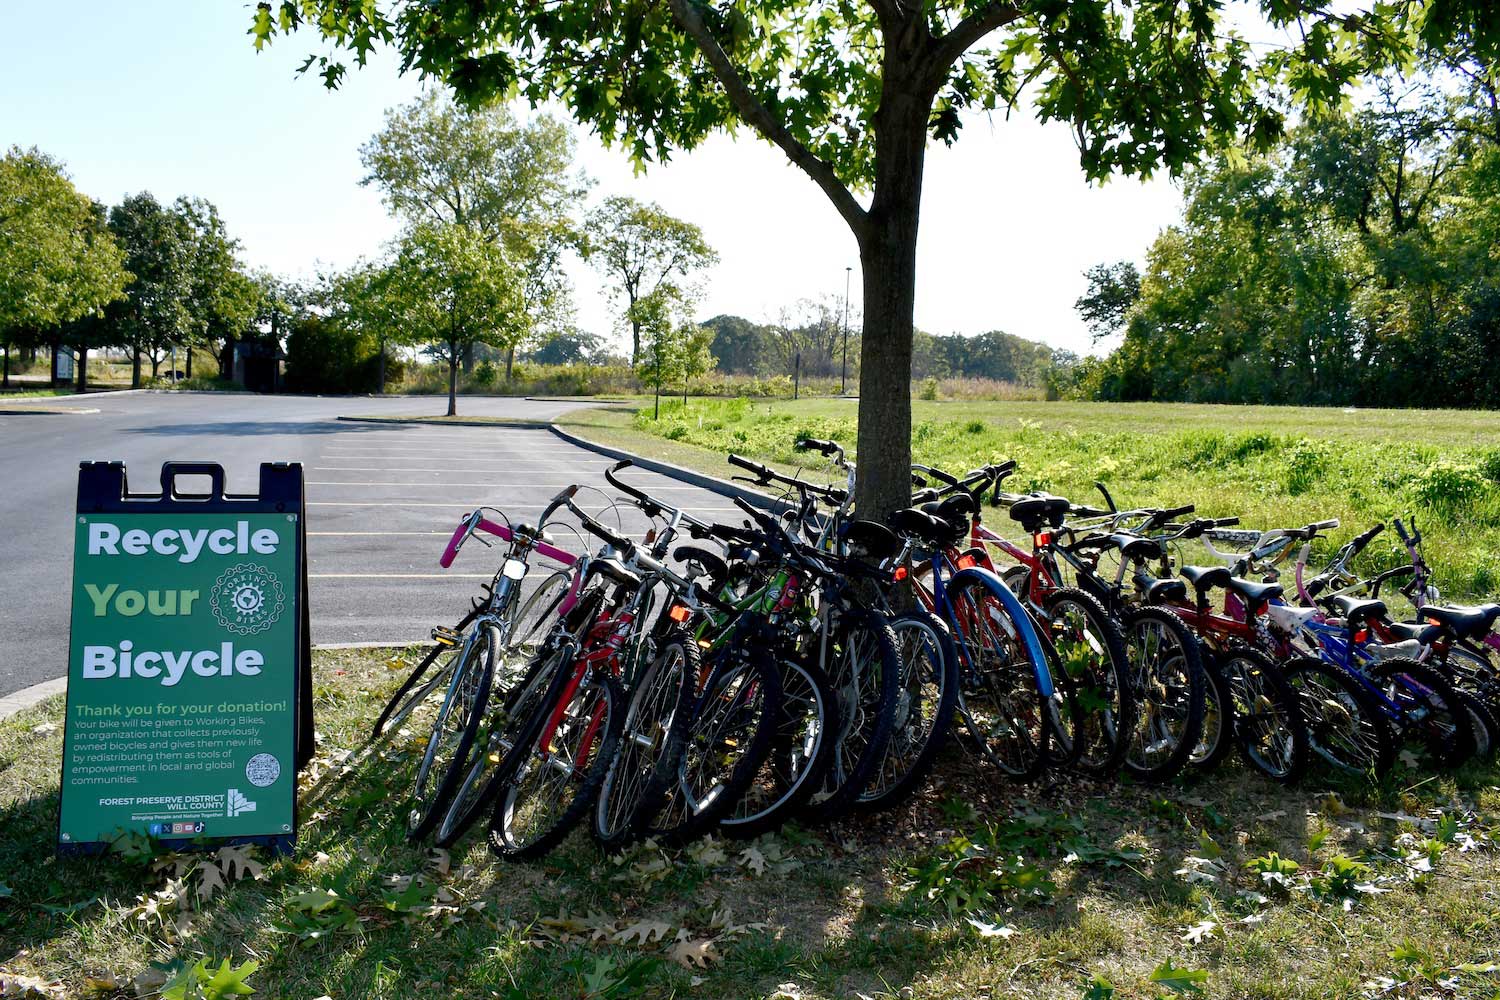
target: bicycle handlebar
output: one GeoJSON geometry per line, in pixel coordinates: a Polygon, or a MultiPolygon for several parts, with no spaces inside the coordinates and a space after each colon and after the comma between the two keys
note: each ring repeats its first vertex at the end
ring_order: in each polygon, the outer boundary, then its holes
{"type": "Polygon", "coordinates": [[[826,456],[837,454],[842,455],[843,450],[835,441],[804,437],[797,440],[793,446],[798,450],[815,450],[826,456]]]}

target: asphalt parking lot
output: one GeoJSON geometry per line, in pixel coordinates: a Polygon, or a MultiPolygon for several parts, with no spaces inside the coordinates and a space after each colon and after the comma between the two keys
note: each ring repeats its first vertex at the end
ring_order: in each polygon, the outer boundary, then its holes
{"type": "MultiPolygon", "coordinates": [[[[66,674],[73,517],[80,460],[123,460],[134,491],[154,490],[163,461],[211,461],[224,465],[230,492],[254,492],[261,461],[301,461],[305,468],[312,635],[316,643],[408,642],[425,638],[434,624],[452,624],[494,569],[499,551],[470,544],[449,571],[437,561],[459,518],[480,504],[497,506],[513,518],[534,520],[556,492],[572,482],[607,487],[602,475],[610,460],[540,429],[358,423],[336,420],[339,414],[419,415],[441,412],[443,401],[431,398],[368,399],[131,393],[49,403],[97,408],[99,413],[0,415],[0,500],[8,554],[0,580],[0,696],[66,674]]],[[[732,517],[735,509],[725,497],[641,470],[630,470],[631,481],[664,500],[721,520],[732,517]]],[[[460,413],[547,420],[578,403],[465,397],[460,413]]],[[[617,516],[626,533],[640,537],[647,525],[640,513],[624,508],[617,516]]],[[[605,494],[583,491],[578,500],[588,509],[605,509],[605,494]]],[[[579,539],[559,531],[561,546],[577,551],[579,539]]]]}

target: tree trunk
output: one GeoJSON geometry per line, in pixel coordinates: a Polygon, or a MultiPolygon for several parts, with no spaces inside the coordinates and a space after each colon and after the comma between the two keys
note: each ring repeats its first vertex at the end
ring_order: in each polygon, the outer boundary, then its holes
{"type": "Polygon", "coordinates": [[[159,378],[159,368],[161,360],[155,353],[153,348],[149,353],[153,379],[159,378]]]}
{"type": "Polygon", "coordinates": [[[910,503],[911,373],[918,226],[930,98],[903,91],[902,84],[887,78],[880,110],[876,113],[877,175],[866,230],[860,246],[864,312],[861,341],[857,447],[859,470],[856,499],[861,518],[880,520],[910,503]]]}
{"type": "Polygon", "coordinates": [[[515,351],[513,344],[507,350],[505,370],[505,379],[506,383],[511,383],[513,375],[513,366],[515,351]]]}
{"type": "Polygon", "coordinates": [[[9,389],[10,362],[11,345],[7,342],[3,347],[3,376],[0,376],[0,388],[9,389]]]}
{"type": "Polygon", "coordinates": [[[133,389],[139,389],[141,386],[141,364],[140,349],[138,346],[133,348],[132,359],[132,380],[131,385],[133,389]]]}
{"type": "Polygon", "coordinates": [[[379,342],[378,382],[377,383],[376,392],[382,395],[385,391],[386,377],[386,347],[384,338],[382,337],[379,342]]]}
{"type": "Polygon", "coordinates": [[[631,366],[633,370],[637,366],[640,352],[640,336],[641,326],[638,320],[631,319],[630,323],[632,332],[632,343],[631,366]]]}
{"type": "Polygon", "coordinates": [[[474,365],[474,360],[475,346],[472,342],[465,345],[462,352],[462,369],[465,374],[472,372],[474,365]]]}
{"type": "Polygon", "coordinates": [[[185,378],[190,380],[193,376],[193,350],[191,344],[185,347],[185,378]]]}
{"type": "Polygon", "coordinates": [[[232,381],[234,377],[234,362],[233,358],[235,342],[234,338],[226,336],[223,348],[219,356],[220,377],[232,381]]]}
{"type": "Polygon", "coordinates": [[[84,394],[87,390],[87,375],[88,351],[88,347],[80,347],[78,351],[78,365],[76,375],[76,389],[79,394],[84,394]]]}
{"type": "Polygon", "coordinates": [[[456,342],[450,341],[449,360],[449,394],[447,416],[456,416],[456,402],[458,369],[460,357],[459,349],[456,342]]]}

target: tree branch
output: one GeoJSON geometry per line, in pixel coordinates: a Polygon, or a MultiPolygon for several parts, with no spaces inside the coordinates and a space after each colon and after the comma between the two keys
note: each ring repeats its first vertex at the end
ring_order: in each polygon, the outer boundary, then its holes
{"type": "Polygon", "coordinates": [[[997,0],[971,13],[946,34],[934,40],[931,61],[932,68],[937,77],[934,88],[940,85],[948,70],[967,51],[990,33],[1011,23],[1023,16],[1020,7],[1003,0],[997,0]]]}
{"type": "Polygon", "coordinates": [[[797,140],[751,91],[705,23],[691,0],[669,0],[669,5],[678,24],[695,42],[740,115],[766,138],[782,149],[792,163],[814,180],[837,209],[858,239],[863,240],[868,215],[845,185],[838,179],[832,167],[797,140]]]}

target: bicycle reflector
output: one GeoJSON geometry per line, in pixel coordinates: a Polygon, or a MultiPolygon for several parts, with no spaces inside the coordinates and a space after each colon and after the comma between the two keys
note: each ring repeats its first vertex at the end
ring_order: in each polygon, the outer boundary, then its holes
{"type": "Polygon", "coordinates": [[[1355,633],[1354,638],[1354,642],[1361,645],[1367,642],[1369,638],[1369,634],[1368,630],[1362,629],[1355,633]]]}
{"type": "Polygon", "coordinates": [[[680,624],[686,622],[691,616],[691,609],[684,605],[680,604],[674,604],[669,610],[668,614],[671,620],[680,624]]]}
{"type": "Polygon", "coordinates": [[[958,569],[966,569],[974,567],[977,562],[974,556],[967,554],[959,555],[957,562],[958,569]]]}
{"type": "Polygon", "coordinates": [[[1053,534],[1049,531],[1043,531],[1034,535],[1034,541],[1037,546],[1045,546],[1050,544],[1053,539],[1053,534]]]}
{"type": "Polygon", "coordinates": [[[900,582],[906,579],[909,575],[908,568],[903,565],[897,567],[893,572],[893,578],[895,582],[900,582]]]}

